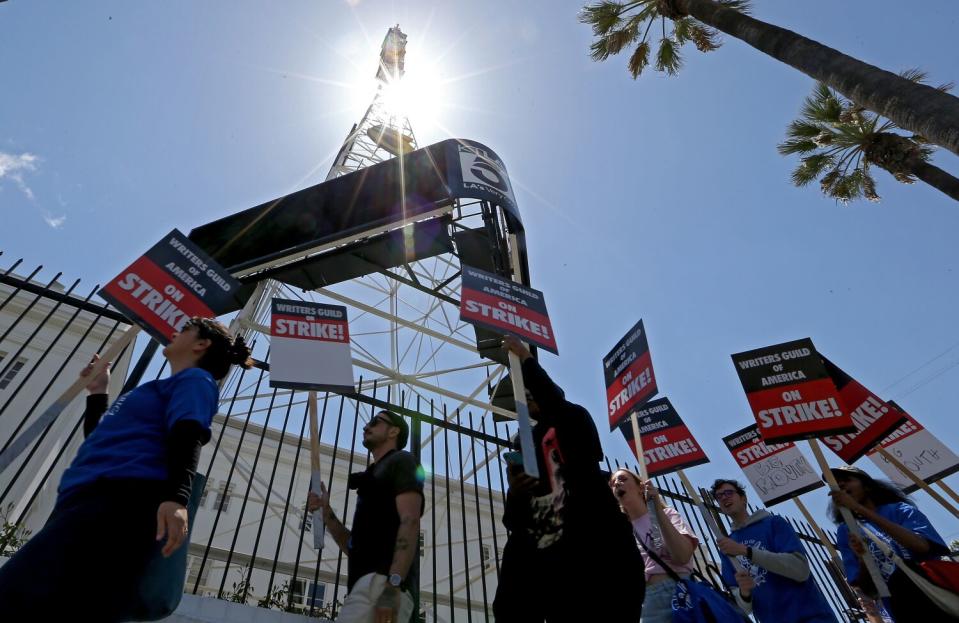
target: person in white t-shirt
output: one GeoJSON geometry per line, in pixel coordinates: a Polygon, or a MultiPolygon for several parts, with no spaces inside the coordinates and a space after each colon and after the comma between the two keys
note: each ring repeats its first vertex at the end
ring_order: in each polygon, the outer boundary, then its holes
{"type": "Polygon", "coordinates": [[[694,568],[693,554],[699,543],[698,539],[676,510],[664,504],[658,491],[651,481],[643,482],[639,476],[627,469],[620,469],[614,472],[610,480],[610,485],[624,513],[628,516],[640,548],[645,566],[646,595],[642,611],[641,623],[669,623],[672,619],[671,604],[677,582],[646,552],[650,549],[680,577],[688,577],[694,568]],[[650,511],[651,507],[655,509],[655,521],[650,511]]]}

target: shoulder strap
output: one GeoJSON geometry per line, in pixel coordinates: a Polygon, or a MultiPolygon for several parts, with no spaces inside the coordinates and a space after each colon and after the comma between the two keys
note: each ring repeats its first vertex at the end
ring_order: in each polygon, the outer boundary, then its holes
{"type": "Polygon", "coordinates": [[[680,575],[677,573],[651,549],[644,543],[642,538],[637,538],[637,541],[644,551],[653,559],[655,563],[662,567],[668,576],[675,581],[679,582],[683,580],[680,575]]]}

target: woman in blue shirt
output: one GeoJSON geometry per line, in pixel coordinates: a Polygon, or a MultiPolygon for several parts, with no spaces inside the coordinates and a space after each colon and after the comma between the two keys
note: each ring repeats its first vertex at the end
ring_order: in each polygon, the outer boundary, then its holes
{"type": "MultiPolygon", "coordinates": [[[[8,621],[36,620],[43,611],[51,615],[59,608],[73,619],[97,621],[118,621],[135,595],[138,582],[158,543],[165,540],[161,552],[168,557],[188,539],[187,508],[201,448],[210,438],[210,427],[218,406],[218,380],[224,378],[233,364],[250,367],[250,351],[240,336],[233,340],[224,326],[215,320],[197,317],[190,320],[163,350],[172,372],[166,379],[147,382],[123,395],[107,410],[109,370],[90,380],[84,420],[85,439],[60,483],[56,505],[44,526],[0,570],[0,610],[8,621]]],[[[80,375],[89,376],[93,362],[80,375]]]]}
{"type": "Polygon", "coordinates": [[[831,469],[841,489],[831,493],[830,513],[837,524],[837,544],[841,554],[849,583],[862,589],[868,594],[875,594],[875,588],[862,562],[868,551],[875,559],[892,596],[883,602],[896,622],[955,620],[940,610],[880,549],[871,539],[850,533],[839,512],[840,506],[850,509],[863,526],[885,542],[905,561],[917,562],[938,558],[948,553],[945,543],[926,517],[901,490],[890,484],[875,480],[861,469],[849,465],[831,469]]]}

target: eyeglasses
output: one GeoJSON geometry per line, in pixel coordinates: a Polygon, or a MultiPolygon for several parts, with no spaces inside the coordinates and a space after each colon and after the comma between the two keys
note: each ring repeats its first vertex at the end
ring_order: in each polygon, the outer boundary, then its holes
{"type": "Polygon", "coordinates": [[[732,496],[739,493],[734,489],[728,489],[726,490],[720,490],[713,493],[714,498],[719,499],[723,499],[732,496]]]}

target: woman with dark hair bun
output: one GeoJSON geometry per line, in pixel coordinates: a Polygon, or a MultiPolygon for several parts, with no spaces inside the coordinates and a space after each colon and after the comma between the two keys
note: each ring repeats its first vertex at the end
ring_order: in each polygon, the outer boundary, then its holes
{"type": "MultiPolygon", "coordinates": [[[[89,378],[87,404],[83,419],[85,439],[61,479],[56,504],[45,525],[0,569],[0,604],[6,621],[36,620],[38,613],[60,605],[71,618],[101,622],[120,621],[135,598],[141,575],[162,540],[161,554],[168,557],[188,540],[188,506],[201,448],[211,437],[210,427],[219,402],[217,381],[225,377],[232,365],[252,366],[251,352],[241,337],[231,338],[226,327],[212,319],[193,317],[162,351],[172,370],[168,378],[146,382],[118,398],[107,411],[109,366],[96,378],[89,378]]],[[[80,374],[89,377],[93,361],[80,374]]]]}
{"type": "Polygon", "coordinates": [[[890,598],[882,600],[896,622],[957,620],[940,610],[881,550],[870,538],[852,534],[841,519],[839,507],[845,507],[852,511],[863,526],[884,542],[905,562],[912,563],[939,558],[949,551],[943,539],[926,517],[904,493],[892,484],[876,480],[860,469],[852,466],[831,468],[840,489],[831,493],[830,515],[837,524],[837,541],[849,583],[860,588],[868,595],[875,597],[875,588],[862,562],[865,556],[871,554],[877,562],[881,575],[889,587],[890,598]]]}

